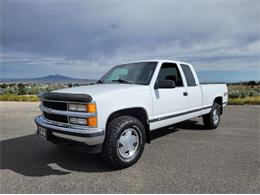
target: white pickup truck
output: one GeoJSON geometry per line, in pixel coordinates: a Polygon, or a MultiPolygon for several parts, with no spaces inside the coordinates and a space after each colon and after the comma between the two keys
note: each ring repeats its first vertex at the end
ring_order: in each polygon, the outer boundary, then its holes
{"type": "Polygon", "coordinates": [[[118,169],[129,167],[138,161],[144,149],[145,143],[150,143],[150,132],[156,129],[168,126],[195,117],[202,116],[206,128],[214,129],[218,127],[223,108],[227,103],[228,98],[227,87],[225,84],[200,84],[192,65],[184,62],[165,60],[150,60],[146,61],[133,62],[121,65],[115,66],[100,79],[95,85],[65,89],[50,92],[46,92],[41,95],[41,103],[40,107],[42,114],[36,117],[35,121],[37,125],[37,135],[57,144],[62,144],[76,147],[88,152],[95,153],[101,152],[106,161],[118,169]]]}

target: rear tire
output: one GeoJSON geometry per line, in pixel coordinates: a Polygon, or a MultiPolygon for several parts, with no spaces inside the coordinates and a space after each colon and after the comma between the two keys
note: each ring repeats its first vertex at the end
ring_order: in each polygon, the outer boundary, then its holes
{"type": "Polygon", "coordinates": [[[131,116],[120,116],[110,121],[107,127],[106,133],[106,137],[103,146],[102,156],[104,157],[105,161],[117,169],[121,169],[126,168],[134,164],[138,161],[142,154],[144,149],[146,138],[145,130],[143,124],[137,119],[131,116]]]}
{"type": "Polygon", "coordinates": [[[220,105],[218,103],[214,102],[212,108],[211,112],[210,113],[203,116],[203,118],[204,126],[208,129],[216,129],[218,126],[220,122],[220,105]]]}

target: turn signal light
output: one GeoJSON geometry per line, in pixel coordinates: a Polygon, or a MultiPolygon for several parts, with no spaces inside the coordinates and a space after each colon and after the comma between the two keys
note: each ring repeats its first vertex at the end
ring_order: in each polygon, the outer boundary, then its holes
{"type": "Polygon", "coordinates": [[[90,113],[96,113],[96,104],[92,103],[86,105],[87,107],[87,112],[90,113]]]}
{"type": "Polygon", "coordinates": [[[88,126],[93,127],[97,127],[97,118],[95,117],[89,117],[91,118],[87,118],[87,122],[88,126]]]}

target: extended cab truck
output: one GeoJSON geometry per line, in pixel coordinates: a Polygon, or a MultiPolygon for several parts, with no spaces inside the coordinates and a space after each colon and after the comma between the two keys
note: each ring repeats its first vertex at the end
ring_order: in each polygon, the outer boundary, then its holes
{"type": "Polygon", "coordinates": [[[150,143],[150,131],[176,123],[187,120],[194,117],[202,116],[205,126],[210,129],[214,129],[218,127],[223,108],[227,103],[228,97],[226,84],[209,84],[201,85],[193,68],[189,63],[165,60],[151,60],[149,61],[133,62],[114,67],[99,80],[96,85],[57,90],[57,91],[43,93],[41,96],[41,103],[40,107],[42,114],[36,117],[35,121],[38,127],[37,134],[45,139],[57,144],[64,144],[82,148],[86,151],[94,153],[101,152],[105,160],[116,168],[121,169],[133,165],[140,157],[143,151],[145,143],[150,143]]]}

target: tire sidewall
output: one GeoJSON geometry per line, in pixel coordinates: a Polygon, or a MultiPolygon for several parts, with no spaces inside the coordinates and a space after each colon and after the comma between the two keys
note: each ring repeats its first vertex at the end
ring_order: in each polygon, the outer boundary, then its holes
{"type": "Polygon", "coordinates": [[[220,105],[216,103],[214,103],[210,114],[210,122],[212,126],[212,127],[217,128],[219,126],[220,120],[220,105]],[[218,115],[219,119],[217,124],[214,124],[213,115],[214,110],[217,110],[218,115]]]}
{"type": "Polygon", "coordinates": [[[133,117],[129,116],[125,115],[127,116],[121,116],[110,121],[109,125],[108,125],[106,138],[103,147],[103,151],[102,151],[104,159],[110,164],[116,168],[119,169],[126,168],[134,164],[138,161],[141,156],[143,152],[146,140],[146,138],[145,129],[142,123],[137,119],[133,117]],[[137,132],[139,135],[139,145],[137,150],[133,156],[131,158],[127,159],[123,159],[119,154],[117,150],[118,139],[119,139],[121,135],[125,130],[130,128],[134,128],[137,132]]]}

